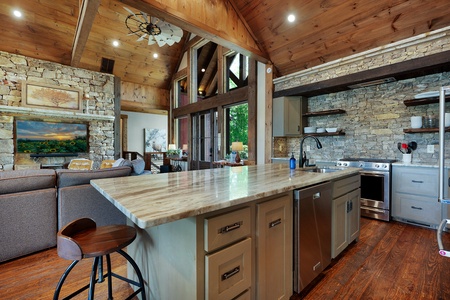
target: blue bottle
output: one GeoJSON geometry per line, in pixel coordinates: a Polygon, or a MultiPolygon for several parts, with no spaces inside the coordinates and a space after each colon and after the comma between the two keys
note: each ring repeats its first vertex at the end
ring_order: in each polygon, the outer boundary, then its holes
{"type": "Polygon", "coordinates": [[[296,167],[296,160],[293,153],[292,152],[292,156],[291,156],[289,164],[290,164],[290,169],[295,169],[296,167]]]}

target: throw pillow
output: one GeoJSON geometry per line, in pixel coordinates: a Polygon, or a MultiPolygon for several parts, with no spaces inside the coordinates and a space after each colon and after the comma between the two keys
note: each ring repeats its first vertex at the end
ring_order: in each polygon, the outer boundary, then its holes
{"type": "Polygon", "coordinates": [[[135,173],[139,175],[143,173],[144,172],[145,164],[144,160],[140,159],[136,159],[131,161],[133,170],[134,172],[135,173]]]}

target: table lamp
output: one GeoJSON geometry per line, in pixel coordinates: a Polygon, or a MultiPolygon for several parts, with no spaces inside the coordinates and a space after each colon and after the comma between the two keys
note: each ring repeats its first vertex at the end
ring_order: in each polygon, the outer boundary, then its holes
{"type": "Polygon", "coordinates": [[[238,152],[243,150],[243,143],[241,142],[232,142],[232,151],[235,152],[236,152],[235,161],[236,163],[240,163],[241,160],[238,152]]]}

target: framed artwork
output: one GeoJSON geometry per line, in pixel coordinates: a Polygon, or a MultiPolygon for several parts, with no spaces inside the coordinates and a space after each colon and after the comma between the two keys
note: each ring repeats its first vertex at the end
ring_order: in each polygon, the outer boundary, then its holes
{"type": "Polygon", "coordinates": [[[167,151],[166,130],[164,129],[150,129],[144,128],[144,136],[145,152],[163,152],[167,151]]]}
{"type": "Polygon", "coordinates": [[[82,91],[78,89],[65,87],[48,85],[39,83],[25,82],[24,81],[22,89],[22,106],[56,110],[63,110],[77,112],[82,112],[82,91]]]}

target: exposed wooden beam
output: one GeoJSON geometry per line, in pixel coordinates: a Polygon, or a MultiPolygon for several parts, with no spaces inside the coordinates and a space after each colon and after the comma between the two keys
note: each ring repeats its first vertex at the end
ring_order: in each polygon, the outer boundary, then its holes
{"type": "Polygon", "coordinates": [[[145,113],[159,114],[164,115],[168,115],[169,107],[167,106],[163,106],[155,104],[139,102],[135,101],[121,100],[121,111],[127,111],[145,113]]]}
{"type": "Polygon", "coordinates": [[[83,52],[87,41],[96,15],[100,4],[101,0],[81,0],[80,6],[80,12],[75,32],[74,41],[73,40],[72,51],[71,66],[78,67],[83,52]]]}
{"type": "Polygon", "coordinates": [[[248,87],[243,87],[231,91],[225,94],[221,94],[205,99],[200,102],[196,102],[188,105],[173,109],[173,117],[175,118],[187,115],[201,111],[210,110],[208,109],[214,108],[244,101],[247,101],[248,97],[248,87]]]}
{"type": "Polygon", "coordinates": [[[140,10],[164,20],[187,31],[203,37],[215,43],[231,49],[264,63],[268,62],[268,56],[260,50],[256,42],[246,28],[230,3],[223,1],[213,1],[206,0],[189,2],[189,11],[196,13],[191,13],[180,10],[179,0],[118,0],[126,5],[140,10]]]}

